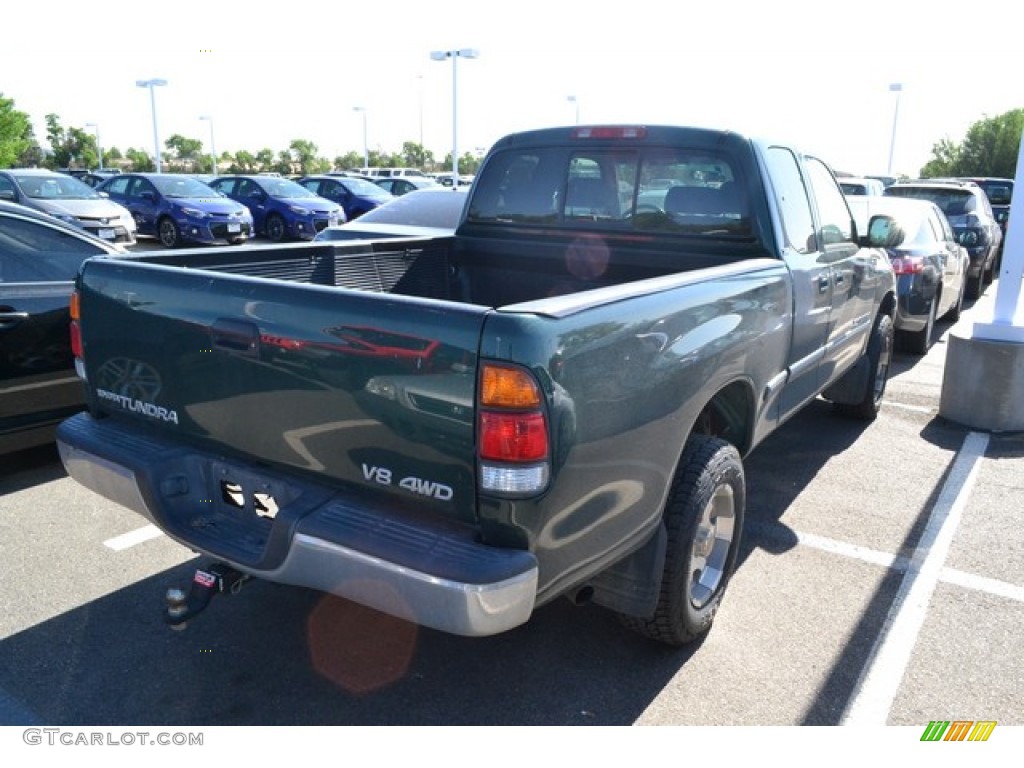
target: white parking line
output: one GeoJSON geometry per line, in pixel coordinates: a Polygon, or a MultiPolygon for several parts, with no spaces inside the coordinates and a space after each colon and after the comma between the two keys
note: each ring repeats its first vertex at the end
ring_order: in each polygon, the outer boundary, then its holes
{"type": "Polygon", "coordinates": [[[127,549],[136,545],[163,535],[162,531],[153,525],[148,525],[144,527],[121,535],[107,540],[103,544],[114,551],[121,551],[127,549]]]}
{"type": "Polygon", "coordinates": [[[998,580],[980,576],[949,568],[943,568],[941,572],[941,581],[968,589],[990,594],[1024,603],[1024,587],[1019,586],[998,580]]]}
{"type": "Polygon", "coordinates": [[[883,406],[896,408],[920,413],[929,414],[933,413],[936,409],[931,407],[906,404],[888,401],[883,400],[883,406]]]}
{"type": "MultiPolygon", "coordinates": [[[[822,551],[847,557],[903,573],[909,569],[910,562],[908,558],[822,536],[786,529],[779,524],[765,524],[754,521],[746,525],[747,531],[780,542],[790,540],[795,535],[799,544],[822,551]]],[[[944,566],[940,573],[939,580],[944,583],[1024,603],[1024,587],[1007,582],[966,572],[944,566]]]]}
{"type": "Polygon", "coordinates": [[[884,726],[903,678],[926,615],[930,599],[943,572],[943,566],[968,497],[977,477],[980,461],[984,456],[989,440],[988,435],[972,432],[966,437],[929,518],[928,523],[911,559],[882,631],[876,641],[842,721],[843,725],[865,725],[884,726]]]}

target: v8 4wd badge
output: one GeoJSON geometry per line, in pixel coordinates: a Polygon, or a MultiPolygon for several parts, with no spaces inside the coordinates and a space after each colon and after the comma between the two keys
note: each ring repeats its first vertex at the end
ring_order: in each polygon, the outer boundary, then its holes
{"type": "Polygon", "coordinates": [[[453,497],[453,489],[445,484],[413,476],[406,476],[395,482],[393,472],[387,468],[368,465],[364,463],[361,465],[364,479],[386,486],[396,485],[401,488],[412,493],[437,499],[443,501],[450,501],[453,497]]]}

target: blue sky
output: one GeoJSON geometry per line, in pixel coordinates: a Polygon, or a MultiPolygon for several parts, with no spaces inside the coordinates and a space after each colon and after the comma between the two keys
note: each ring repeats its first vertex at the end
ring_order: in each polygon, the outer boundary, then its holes
{"type": "MultiPolygon", "coordinates": [[[[564,3],[524,0],[511,4],[450,0],[343,3],[309,0],[289,13],[288,5],[185,0],[163,5],[104,0],[55,8],[56,23],[43,12],[16,9],[0,57],[0,92],[32,117],[38,138],[45,138],[45,114],[56,112],[66,127],[97,123],[103,146],[153,148],[149,92],[134,85],[139,79],[162,78],[169,84],[155,91],[160,140],[177,132],[210,145],[210,115],[218,151],[284,149],[293,138],[311,139],[325,157],[363,148],[363,106],[368,146],[395,153],[405,140],[421,141],[441,159],[452,147],[452,66],[430,60],[430,51],[475,47],[480,58],[457,61],[459,151],[483,151],[506,132],[575,122],[577,106],[581,122],[693,124],[727,128],[790,141],[841,169],[861,174],[887,171],[897,97],[889,85],[902,82],[892,170],[914,176],[940,139],[961,140],[971,123],[1024,105],[1002,68],[988,66],[996,50],[955,53],[964,33],[964,3],[937,2],[702,2],[564,3]],[[10,30],[37,28],[40,34],[20,38],[10,30]]],[[[982,45],[981,25],[971,21],[971,42],[982,45]]]]}

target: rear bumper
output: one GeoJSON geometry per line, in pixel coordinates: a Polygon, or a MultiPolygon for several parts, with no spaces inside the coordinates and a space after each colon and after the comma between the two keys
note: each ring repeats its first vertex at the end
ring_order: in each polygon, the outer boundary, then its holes
{"type": "Polygon", "coordinates": [[[56,437],[64,466],[74,480],[105,497],[141,514],[179,542],[258,578],[332,593],[415,623],[459,635],[484,636],[502,632],[527,622],[534,608],[538,575],[537,561],[530,552],[489,547],[476,542],[472,528],[431,516],[375,507],[369,497],[364,498],[203,453],[106,419],[98,420],[82,413],[63,422],[56,437]],[[228,477],[244,490],[253,487],[268,489],[283,502],[273,519],[260,518],[253,511],[230,506],[220,499],[219,477],[228,477]]]}

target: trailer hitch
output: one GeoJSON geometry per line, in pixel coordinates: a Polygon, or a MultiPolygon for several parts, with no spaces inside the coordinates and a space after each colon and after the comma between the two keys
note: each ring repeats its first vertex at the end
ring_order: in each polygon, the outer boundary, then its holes
{"type": "Polygon", "coordinates": [[[197,569],[195,573],[188,592],[180,588],[169,588],[165,596],[166,607],[164,613],[165,622],[174,630],[184,630],[190,620],[207,608],[213,597],[218,594],[238,594],[243,584],[252,577],[223,563],[215,563],[204,569],[197,569]]]}

